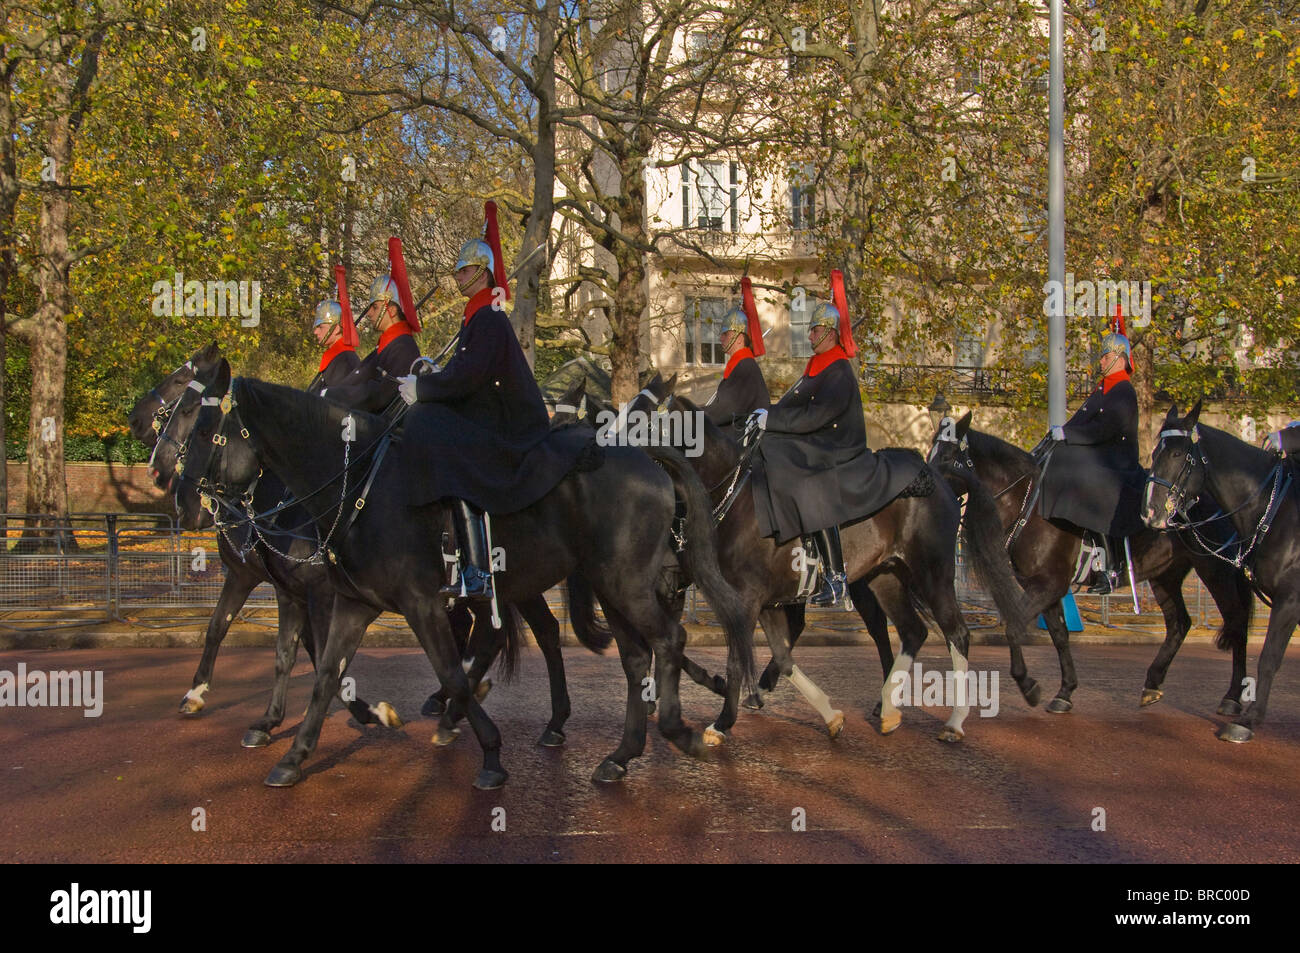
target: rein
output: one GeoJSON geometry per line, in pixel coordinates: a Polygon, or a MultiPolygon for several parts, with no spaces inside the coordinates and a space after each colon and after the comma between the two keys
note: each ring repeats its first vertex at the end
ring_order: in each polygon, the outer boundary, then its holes
{"type": "Polygon", "coordinates": [[[1247,500],[1231,511],[1219,510],[1214,516],[1204,520],[1192,520],[1186,510],[1188,493],[1183,485],[1198,462],[1205,468],[1207,481],[1209,472],[1209,460],[1200,444],[1199,433],[1195,424],[1191,430],[1171,429],[1160,432],[1156,454],[1166,437],[1187,437],[1198,452],[1194,454],[1189,450],[1177,475],[1170,481],[1157,477],[1154,472],[1149,476],[1144,495],[1144,508],[1149,509],[1153,484],[1166,488],[1165,510],[1172,530],[1189,530],[1199,546],[1207,553],[1244,572],[1256,592],[1266,604],[1270,604],[1255,585],[1248,560],[1267,534],[1292,484],[1292,477],[1284,463],[1277,463],[1247,500]],[[1221,546],[1212,546],[1197,530],[1222,518],[1241,513],[1256,502],[1271,483],[1268,502],[1248,542],[1243,547],[1237,535],[1221,546]],[[1237,554],[1231,558],[1223,552],[1234,546],[1238,547],[1237,554]]]}

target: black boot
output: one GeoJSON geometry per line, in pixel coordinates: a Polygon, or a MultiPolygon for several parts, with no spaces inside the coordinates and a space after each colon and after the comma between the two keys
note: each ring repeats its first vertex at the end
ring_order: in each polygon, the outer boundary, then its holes
{"type": "Polygon", "coordinates": [[[490,557],[487,545],[483,514],[466,501],[457,499],[451,507],[460,557],[460,579],[456,583],[445,586],[440,590],[442,595],[488,601],[493,597],[490,557]]]}
{"type": "Polygon", "coordinates": [[[1099,537],[1104,555],[1105,564],[1102,570],[1096,573],[1096,577],[1087,590],[1089,594],[1106,595],[1113,594],[1119,587],[1119,565],[1120,561],[1117,557],[1117,552],[1122,552],[1122,541],[1117,549],[1116,541],[1107,536],[1099,537]]]}
{"type": "Polygon", "coordinates": [[[810,598],[809,604],[818,607],[836,606],[842,603],[846,587],[846,579],[838,527],[834,526],[817,533],[817,545],[822,558],[821,574],[823,579],[821,589],[810,598]]]}

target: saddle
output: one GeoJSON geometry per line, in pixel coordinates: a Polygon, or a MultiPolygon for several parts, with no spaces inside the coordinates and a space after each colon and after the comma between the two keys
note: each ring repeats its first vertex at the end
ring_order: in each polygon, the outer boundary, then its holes
{"type": "MultiPolygon", "coordinates": [[[[933,472],[929,466],[923,465],[911,482],[898,493],[895,499],[910,498],[925,498],[933,494],[936,488],[936,483],[933,472]]],[[[890,447],[876,452],[880,454],[900,454],[918,458],[924,463],[924,458],[916,449],[908,448],[890,447]]]]}

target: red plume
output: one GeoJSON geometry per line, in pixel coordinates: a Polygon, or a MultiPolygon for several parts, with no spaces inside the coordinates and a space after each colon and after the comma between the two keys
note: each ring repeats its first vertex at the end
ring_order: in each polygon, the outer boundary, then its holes
{"type": "Polygon", "coordinates": [[[856,354],[856,348],[852,334],[852,325],[849,315],[843,275],[840,270],[835,269],[831,271],[832,294],[832,300],[840,314],[839,333],[840,344],[847,356],[852,357],[856,354]]]}
{"type": "Polygon", "coordinates": [[[741,281],[743,309],[747,317],[747,328],[751,343],[751,350],[756,357],[765,354],[765,348],[762,331],[751,286],[751,280],[747,277],[742,277],[741,281]]]}
{"type": "Polygon", "coordinates": [[[420,332],[421,326],[415,308],[402,252],[401,239],[393,235],[389,240],[390,275],[397,285],[403,316],[414,332],[420,332]]]}
{"type": "Polygon", "coordinates": [[[1122,336],[1127,337],[1124,319],[1122,313],[1121,305],[1117,302],[1116,309],[1116,313],[1112,329],[1122,336]]]}
{"type": "Polygon", "coordinates": [[[511,297],[507,281],[501,248],[497,218],[497,208],[495,202],[490,200],[485,203],[485,214],[486,224],[485,239],[492,251],[494,263],[494,282],[496,286],[504,289],[507,301],[511,297]]]}
{"type": "Polygon", "coordinates": [[[342,315],[341,325],[342,327],[341,338],[348,347],[356,348],[359,344],[359,336],[356,329],[348,295],[344,265],[335,266],[334,272],[342,315]]]}

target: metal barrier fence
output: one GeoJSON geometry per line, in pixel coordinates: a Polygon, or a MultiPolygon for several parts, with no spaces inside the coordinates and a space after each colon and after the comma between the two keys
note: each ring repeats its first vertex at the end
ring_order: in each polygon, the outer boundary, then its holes
{"type": "MultiPolygon", "coordinates": [[[[0,554],[0,628],[50,628],[116,621],[153,625],[206,621],[216,603],[225,578],[214,531],[191,532],[181,529],[170,515],[105,513],[73,515],[62,523],[31,528],[22,525],[27,519],[49,519],[21,514],[2,514],[5,529],[0,554]]],[[[1140,615],[1134,613],[1132,596],[1126,591],[1116,596],[1075,595],[1084,620],[1104,626],[1163,633],[1163,618],[1148,584],[1139,584],[1140,615]]],[[[957,594],[972,630],[1003,627],[991,599],[972,576],[958,546],[957,594]]],[[[1219,611],[1194,573],[1186,581],[1183,594],[1194,623],[1216,629],[1221,622],[1219,611]]],[[[809,609],[808,627],[847,632],[861,631],[859,616],[839,609],[809,609]]],[[[263,583],[251,593],[240,620],[274,625],[275,601],[272,587],[263,583]]],[[[717,625],[703,597],[692,587],[686,601],[686,620],[694,624],[717,625]]],[[[565,630],[569,620],[560,588],[547,593],[548,602],[565,630]]],[[[400,617],[386,614],[378,622],[387,627],[405,627],[400,617]]]]}

